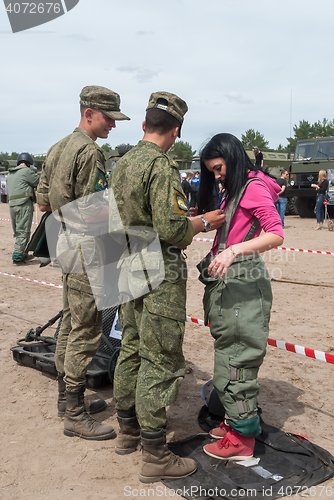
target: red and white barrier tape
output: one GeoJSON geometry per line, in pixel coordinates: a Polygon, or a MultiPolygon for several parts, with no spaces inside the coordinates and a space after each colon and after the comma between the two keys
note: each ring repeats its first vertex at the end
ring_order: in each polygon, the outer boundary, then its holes
{"type": "MultiPolygon", "coordinates": [[[[334,354],[327,353],[320,351],[296,345],[282,341],[268,338],[268,345],[299,354],[315,359],[323,361],[329,363],[334,364],[334,354]]],[[[204,321],[188,316],[186,316],[187,321],[195,323],[200,325],[204,325],[204,321]]]]}
{"type": "Polygon", "coordinates": [[[205,321],[201,320],[188,316],[186,316],[186,320],[189,322],[192,322],[200,325],[205,326],[204,323],[204,322],[205,321]]]}
{"type": "Polygon", "coordinates": [[[299,354],[329,363],[334,364],[334,355],[320,351],[300,346],[285,342],[268,338],[268,344],[271,346],[277,347],[281,349],[285,350],[299,354]]]}
{"type": "Polygon", "coordinates": [[[0,272],[0,276],[1,275],[18,278],[19,279],[31,282],[42,284],[58,288],[63,288],[63,286],[61,285],[51,283],[38,280],[36,280],[20,276],[8,273],[0,272]]]}
{"type": "MultiPolygon", "coordinates": [[[[292,248],[282,247],[275,247],[272,249],[279,250],[309,253],[327,255],[334,255],[334,252],[324,251],[309,250],[292,248]]],[[[193,241],[208,242],[213,242],[214,240],[215,239],[201,238],[193,238],[193,241]]],[[[1,221],[7,221],[11,222],[11,219],[8,219],[0,218],[1,221]]],[[[33,222],[32,224],[38,224],[37,222],[33,222]]]]}
{"type": "MultiPolygon", "coordinates": [[[[6,221],[11,222],[11,219],[1,218],[0,217],[0,221],[6,221]]],[[[32,224],[34,224],[38,225],[40,223],[36,222],[32,222],[32,224]]]]}
{"type": "MultiPolygon", "coordinates": [[[[299,354],[329,363],[334,364],[334,355],[320,351],[307,348],[278,340],[268,338],[268,345],[299,354]]],[[[0,272],[0,275],[8,276],[13,277],[27,281],[46,285],[58,288],[63,288],[62,285],[55,284],[38,280],[31,279],[8,273],[0,272]]],[[[186,316],[187,322],[192,322],[204,326],[204,321],[199,319],[188,316],[186,316]]]]}
{"type": "Polygon", "coordinates": [[[193,241],[209,242],[213,242],[214,240],[214,239],[198,238],[193,238],[193,241]]]}
{"type": "Polygon", "coordinates": [[[291,248],[281,247],[274,247],[273,249],[289,251],[298,252],[310,253],[328,255],[334,255],[334,253],[332,252],[326,251],[322,251],[308,250],[291,248]]]}
{"type": "MultiPolygon", "coordinates": [[[[272,249],[276,250],[280,250],[296,252],[300,252],[317,254],[328,255],[334,255],[334,253],[332,252],[327,251],[323,251],[309,250],[292,248],[282,247],[275,247],[272,249]]],[[[213,239],[195,238],[194,237],[193,241],[211,242],[215,241],[213,239]]]]}

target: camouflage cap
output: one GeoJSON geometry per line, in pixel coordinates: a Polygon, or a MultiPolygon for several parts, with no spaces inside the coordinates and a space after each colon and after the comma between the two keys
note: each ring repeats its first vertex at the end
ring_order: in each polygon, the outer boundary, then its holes
{"type": "Polygon", "coordinates": [[[80,105],[100,110],[101,111],[110,118],[114,120],[130,120],[130,118],[120,112],[120,96],[115,92],[111,90],[104,87],[98,86],[87,86],[82,89],[80,96],[80,105]]]}
{"type": "Polygon", "coordinates": [[[159,91],[151,94],[148,105],[146,111],[149,109],[154,108],[160,109],[172,115],[179,121],[181,125],[183,124],[184,116],[188,110],[188,107],[185,101],[184,101],[176,95],[165,91],[159,91]]]}

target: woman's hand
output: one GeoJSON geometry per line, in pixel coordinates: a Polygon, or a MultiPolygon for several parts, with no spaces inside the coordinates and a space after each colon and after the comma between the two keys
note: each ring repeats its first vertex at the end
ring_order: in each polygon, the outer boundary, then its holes
{"type": "Polygon", "coordinates": [[[213,278],[223,277],[226,273],[227,270],[237,257],[244,255],[253,255],[278,247],[283,244],[283,239],[281,236],[268,232],[250,240],[238,243],[232,245],[216,256],[209,266],[208,268],[208,272],[213,278]]]}
{"type": "Polygon", "coordinates": [[[194,217],[198,215],[198,207],[191,207],[189,210],[189,215],[190,217],[194,217]]]}
{"type": "Polygon", "coordinates": [[[216,278],[221,277],[221,278],[225,275],[227,270],[234,261],[236,257],[230,247],[229,247],[215,257],[215,258],[211,263],[208,268],[208,273],[211,277],[216,278]]]}

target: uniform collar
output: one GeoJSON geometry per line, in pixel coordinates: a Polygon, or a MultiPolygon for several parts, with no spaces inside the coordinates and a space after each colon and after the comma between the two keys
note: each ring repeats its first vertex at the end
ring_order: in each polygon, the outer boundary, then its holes
{"type": "Polygon", "coordinates": [[[76,127],[74,130],[74,132],[76,132],[80,133],[89,138],[94,142],[93,140],[87,131],[79,127],[76,127]]]}
{"type": "Polygon", "coordinates": [[[161,147],[157,145],[157,144],[150,141],[145,140],[141,140],[138,142],[138,146],[144,147],[156,150],[157,152],[165,154],[161,148],[161,147]]]}

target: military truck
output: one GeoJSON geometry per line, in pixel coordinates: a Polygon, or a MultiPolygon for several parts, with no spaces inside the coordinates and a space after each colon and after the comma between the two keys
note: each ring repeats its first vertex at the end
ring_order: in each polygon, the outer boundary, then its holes
{"type": "MultiPolygon", "coordinates": [[[[285,168],[288,170],[291,163],[288,153],[273,151],[261,151],[263,155],[264,165],[263,169],[275,177],[279,178],[281,174],[281,170],[285,168]]],[[[187,168],[181,169],[186,171],[200,171],[200,164],[199,157],[194,157],[191,163],[187,168]]],[[[253,150],[245,150],[250,159],[252,163],[255,163],[255,156],[253,150]]]]}
{"type": "Polygon", "coordinates": [[[4,160],[0,158],[0,202],[3,203],[7,203],[8,199],[7,188],[7,180],[8,168],[14,166],[16,166],[16,161],[14,160],[4,160]]]}
{"type": "MultiPolygon", "coordinates": [[[[272,151],[261,151],[263,155],[264,165],[263,169],[275,178],[279,178],[281,176],[281,172],[284,168],[289,171],[291,163],[290,155],[289,153],[276,151],[270,150],[272,151]]],[[[200,162],[199,157],[194,157],[194,158],[190,165],[185,168],[179,168],[187,173],[190,171],[195,172],[200,170],[200,162]]],[[[295,203],[296,199],[292,196],[295,196],[292,194],[288,201],[286,212],[287,215],[298,215],[296,211],[295,203]]],[[[253,150],[245,150],[250,159],[252,163],[255,163],[255,156],[253,150]]]]}
{"type": "MultiPolygon", "coordinates": [[[[290,155],[284,152],[270,151],[264,151],[260,150],[263,155],[263,170],[269,173],[273,176],[277,178],[281,177],[281,172],[284,168],[288,170],[291,163],[290,155]]],[[[252,162],[255,163],[255,156],[253,150],[246,150],[246,152],[252,162]]]]}
{"type": "Polygon", "coordinates": [[[120,158],[134,147],[133,145],[127,144],[123,144],[112,150],[104,151],[105,161],[106,172],[110,172],[120,158]]]}
{"type": "Polygon", "coordinates": [[[331,214],[334,210],[334,137],[314,137],[314,138],[297,141],[294,157],[289,168],[289,180],[287,194],[289,199],[293,198],[297,214],[302,218],[315,216],[314,211],[316,199],[316,190],[310,185],[318,182],[319,170],[326,170],[328,174],[328,178],[330,182],[330,200],[328,204],[328,209],[331,214]]]}
{"type": "Polygon", "coordinates": [[[9,167],[16,166],[16,160],[4,160],[0,158],[0,172],[7,172],[9,167]]]}

